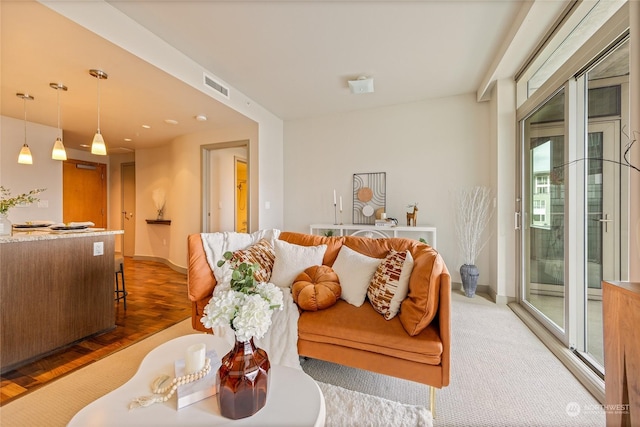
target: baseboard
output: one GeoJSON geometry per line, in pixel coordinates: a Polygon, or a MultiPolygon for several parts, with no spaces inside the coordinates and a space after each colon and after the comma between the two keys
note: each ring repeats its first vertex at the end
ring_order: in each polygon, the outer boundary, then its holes
{"type": "Polygon", "coordinates": [[[516,302],[508,304],[509,307],[531,330],[567,368],[578,380],[601,404],[605,404],[605,384],[603,380],[590,369],[569,349],[544,327],[524,308],[516,302]]]}
{"type": "MultiPolygon", "coordinates": [[[[492,301],[497,304],[506,305],[513,302],[516,302],[516,298],[496,294],[495,290],[488,285],[478,285],[476,289],[476,293],[483,294],[487,295],[490,299],[492,301]]],[[[451,282],[451,290],[463,290],[462,284],[457,282],[451,282]]]]}
{"type": "Polygon", "coordinates": [[[183,274],[187,274],[187,269],[183,267],[179,266],[164,258],[148,256],[141,256],[137,255],[132,258],[136,260],[152,261],[162,263],[169,267],[173,270],[183,274]]]}

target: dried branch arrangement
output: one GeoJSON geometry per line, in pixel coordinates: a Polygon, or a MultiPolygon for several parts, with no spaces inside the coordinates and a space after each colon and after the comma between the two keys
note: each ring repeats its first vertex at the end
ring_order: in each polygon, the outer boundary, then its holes
{"type": "Polygon", "coordinates": [[[460,250],[463,258],[463,263],[467,265],[474,265],[479,254],[486,244],[489,239],[482,240],[483,233],[493,213],[491,201],[491,189],[487,187],[482,187],[478,186],[468,189],[464,189],[457,192],[455,201],[456,215],[456,233],[460,250]]]}

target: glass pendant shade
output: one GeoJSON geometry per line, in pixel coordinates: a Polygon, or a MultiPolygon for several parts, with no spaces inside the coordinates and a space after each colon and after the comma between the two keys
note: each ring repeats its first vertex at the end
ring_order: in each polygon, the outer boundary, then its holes
{"type": "Polygon", "coordinates": [[[66,150],[60,137],[58,137],[55,142],[54,145],[52,152],[52,159],[55,160],[67,160],[66,150]]]}
{"type": "Polygon", "coordinates": [[[26,100],[34,100],[34,97],[28,94],[22,93],[16,93],[16,96],[23,99],[24,119],[24,142],[19,154],[18,159],[18,164],[22,164],[33,165],[33,160],[32,155],[29,147],[27,143],[27,119],[26,100]]]}
{"type": "Polygon", "coordinates": [[[19,154],[18,161],[18,163],[31,165],[33,162],[32,155],[29,146],[25,143],[22,148],[19,154]]]}
{"type": "Polygon", "coordinates": [[[98,131],[94,136],[93,141],[91,147],[91,153],[97,155],[105,155],[107,154],[106,147],[103,137],[100,132],[99,129],[98,131]]]}
{"type": "MultiPolygon", "coordinates": [[[[62,141],[62,137],[58,136],[55,141],[52,151],[52,160],[60,160],[64,161],[67,160],[66,150],[62,141]]],[[[50,83],[50,87],[57,91],[57,125],[60,135],[62,135],[62,131],[60,125],[60,91],[66,91],[69,89],[61,83],[50,83]]]]}
{"type": "Polygon", "coordinates": [[[97,109],[97,131],[93,139],[91,147],[91,153],[95,155],[107,155],[106,145],[103,137],[100,131],[100,79],[107,79],[108,75],[104,71],[96,69],[90,69],[90,75],[94,77],[98,80],[97,87],[97,98],[98,102],[97,109]]]}

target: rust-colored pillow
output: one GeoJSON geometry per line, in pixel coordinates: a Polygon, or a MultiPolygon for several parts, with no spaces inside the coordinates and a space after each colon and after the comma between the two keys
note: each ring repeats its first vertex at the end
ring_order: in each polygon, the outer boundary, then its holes
{"type": "Polygon", "coordinates": [[[298,275],[294,281],[292,288],[292,296],[294,300],[301,309],[308,311],[316,311],[327,308],[335,304],[341,295],[341,288],[338,276],[331,267],[323,265],[311,266],[298,275]]]}

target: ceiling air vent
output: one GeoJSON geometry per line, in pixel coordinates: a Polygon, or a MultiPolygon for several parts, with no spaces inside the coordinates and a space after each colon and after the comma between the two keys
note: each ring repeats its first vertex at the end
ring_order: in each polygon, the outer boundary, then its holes
{"type": "Polygon", "coordinates": [[[204,81],[205,85],[213,89],[222,95],[226,98],[229,98],[229,89],[209,76],[205,74],[204,75],[204,81]]]}

